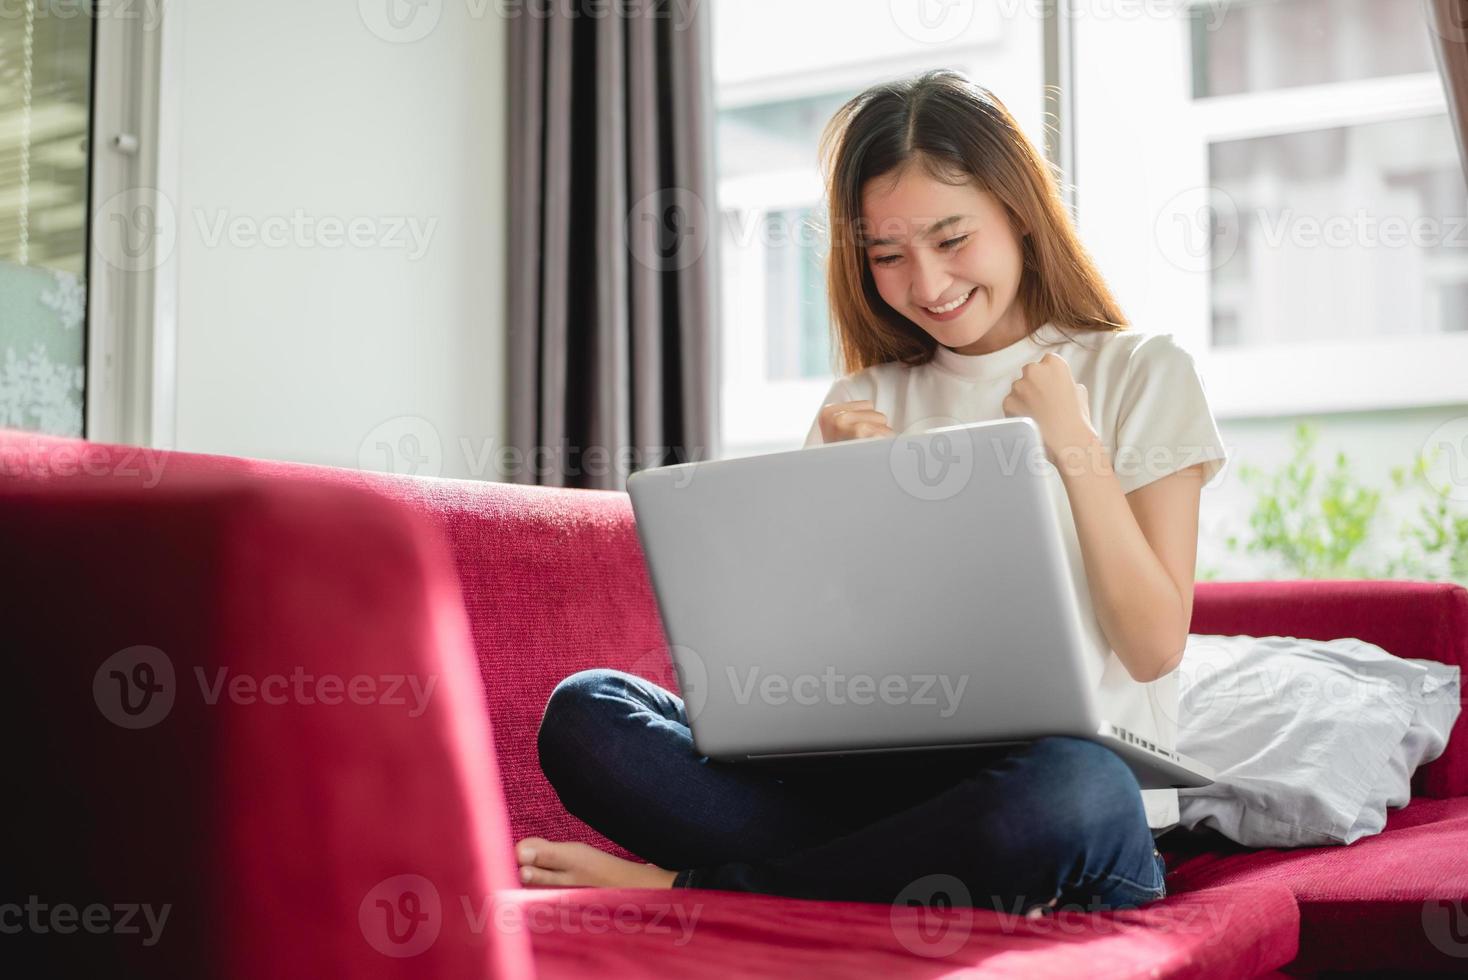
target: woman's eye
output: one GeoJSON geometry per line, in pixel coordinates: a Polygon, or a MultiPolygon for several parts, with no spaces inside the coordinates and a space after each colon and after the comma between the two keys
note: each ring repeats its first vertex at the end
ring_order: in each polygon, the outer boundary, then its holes
{"type": "Polygon", "coordinates": [[[896,255],[884,255],[873,258],[874,265],[883,266],[891,265],[900,257],[896,255]]]}
{"type": "Polygon", "coordinates": [[[957,247],[967,240],[968,235],[962,235],[946,240],[940,244],[940,247],[946,250],[951,250],[957,247]]]}

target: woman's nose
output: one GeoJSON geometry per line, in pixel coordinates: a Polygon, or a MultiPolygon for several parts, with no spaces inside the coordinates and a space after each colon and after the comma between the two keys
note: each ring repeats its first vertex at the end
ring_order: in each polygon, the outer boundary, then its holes
{"type": "Polygon", "coordinates": [[[913,259],[913,273],[911,281],[911,291],[914,299],[919,305],[930,306],[940,303],[951,279],[943,269],[941,263],[936,255],[929,256],[920,253],[913,259]]]}

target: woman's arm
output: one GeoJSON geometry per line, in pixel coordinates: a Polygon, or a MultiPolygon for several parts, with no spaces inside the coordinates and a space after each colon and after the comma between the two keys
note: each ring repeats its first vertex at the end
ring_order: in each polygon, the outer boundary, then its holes
{"type": "Polygon", "coordinates": [[[1073,515],[1095,612],[1108,642],[1136,681],[1149,682],[1166,675],[1181,662],[1191,621],[1203,464],[1197,464],[1168,475],[1125,495],[1111,467],[1108,451],[1093,432],[1089,445],[1059,451],[1061,473],[1073,515]]]}
{"type": "Polygon", "coordinates": [[[1028,415],[1040,429],[1049,461],[1059,469],[1071,507],[1095,613],[1107,641],[1135,680],[1146,683],[1163,676],[1180,664],[1190,626],[1201,492],[1204,464],[1193,464],[1125,495],[1114,472],[1108,450],[1091,424],[1086,388],[1075,383],[1065,360],[1050,352],[1039,361],[1025,366],[1002,405],[1007,416],[1028,415]]]}

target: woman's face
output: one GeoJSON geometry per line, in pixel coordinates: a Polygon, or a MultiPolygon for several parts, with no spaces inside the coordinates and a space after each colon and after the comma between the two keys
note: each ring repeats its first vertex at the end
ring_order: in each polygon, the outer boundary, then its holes
{"type": "Polygon", "coordinates": [[[941,343],[963,354],[980,354],[1000,349],[1024,337],[1028,331],[1021,305],[1016,301],[1022,269],[1021,243],[997,198],[969,183],[955,186],[933,178],[920,166],[906,166],[894,184],[889,174],[869,181],[861,197],[866,259],[881,299],[941,343]]]}

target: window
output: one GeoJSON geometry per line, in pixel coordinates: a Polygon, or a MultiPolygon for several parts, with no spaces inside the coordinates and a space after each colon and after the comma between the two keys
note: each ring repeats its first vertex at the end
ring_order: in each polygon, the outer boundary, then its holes
{"type": "Polygon", "coordinates": [[[1007,13],[985,4],[932,4],[931,0],[715,0],[716,153],[720,225],[723,455],[734,456],[800,446],[835,372],[825,288],[825,219],[816,145],[823,126],[844,102],[872,83],[929,68],[954,67],[995,91],[1038,144],[1044,137],[1042,42],[1039,22],[1024,4],[1007,13]]]}
{"type": "Polygon", "coordinates": [[[1433,115],[1217,142],[1209,146],[1209,167],[1213,182],[1230,205],[1219,214],[1218,238],[1233,254],[1212,269],[1211,342],[1214,348],[1431,335],[1468,329],[1468,323],[1451,315],[1468,285],[1468,229],[1464,228],[1468,202],[1451,125],[1446,115],[1433,115]]]}
{"type": "Polygon", "coordinates": [[[86,340],[86,258],[89,163],[86,147],[90,117],[92,21],[76,7],[26,0],[9,5],[0,21],[0,426],[71,436],[82,435],[86,340]]]}
{"type": "Polygon", "coordinates": [[[824,279],[822,191],[816,165],[818,135],[825,122],[854,92],[843,92],[730,107],[719,113],[717,129],[723,255],[737,257],[725,274],[726,308],[736,329],[760,331],[761,337],[740,337],[744,349],[763,348],[762,364],[756,367],[755,383],[829,380],[832,370],[824,279]]]}
{"type": "Polygon", "coordinates": [[[1193,63],[1192,78],[1194,98],[1218,96],[1435,71],[1429,33],[1412,0],[1254,0],[1211,9],[1198,5],[1189,14],[1193,63]]]}
{"type": "Polygon", "coordinates": [[[1158,8],[1140,16],[1077,19],[1074,40],[1077,115],[1075,179],[1080,230],[1138,329],[1172,333],[1199,358],[1218,415],[1244,416],[1461,402],[1463,365],[1468,363],[1468,195],[1436,67],[1425,5],[1415,0],[1275,0],[1158,8]]]}
{"type": "Polygon", "coordinates": [[[170,187],[176,175],[158,161],[177,157],[167,136],[177,130],[177,113],[161,82],[164,61],[178,69],[180,33],[159,4],[81,4],[64,0],[12,0],[0,12],[0,426],[111,441],[164,446],[171,444],[173,324],[170,187]]]}
{"type": "Polygon", "coordinates": [[[816,242],[820,227],[818,210],[808,207],[773,211],[769,216],[767,229],[786,229],[794,236],[807,236],[810,244],[766,249],[765,282],[766,286],[765,321],[766,376],[775,381],[828,376],[831,369],[831,348],[823,263],[816,242]]]}

